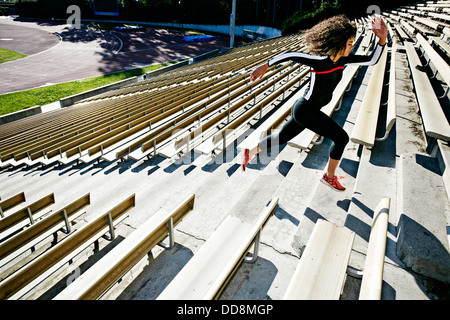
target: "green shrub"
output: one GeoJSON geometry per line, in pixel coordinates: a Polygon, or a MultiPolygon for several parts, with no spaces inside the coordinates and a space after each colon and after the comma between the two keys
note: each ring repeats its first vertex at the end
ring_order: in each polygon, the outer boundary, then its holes
{"type": "Polygon", "coordinates": [[[281,27],[283,35],[293,34],[311,27],[317,23],[332,16],[339,14],[341,9],[341,4],[340,0],[336,0],[334,1],[324,2],[320,5],[316,4],[314,9],[307,11],[298,11],[296,12],[286,20],[283,22],[281,27]]]}

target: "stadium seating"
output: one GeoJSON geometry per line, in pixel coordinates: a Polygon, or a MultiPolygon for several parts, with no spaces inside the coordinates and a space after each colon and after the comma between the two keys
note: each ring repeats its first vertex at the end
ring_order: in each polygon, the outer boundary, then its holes
{"type": "Polygon", "coordinates": [[[422,65],[419,59],[419,57],[413,44],[411,43],[405,43],[409,63],[414,82],[417,97],[425,129],[428,136],[434,138],[446,141],[450,141],[450,127],[437,97],[430,82],[429,78],[426,73],[415,68],[422,65]]]}
{"type": "MultiPolygon", "coordinates": [[[[340,170],[346,171],[348,192],[338,199],[306,179],[313,177],[318,183],[325,164],[317,160],[315,153],[326,154],[325,148],[317,145],[315,133],[307,130],[291,141],[277,158],[277,165],[256,166],[261,172],[246,172],[246,182],[238,175],[235,163],[219,171],[219,165],[192,165],[187,168],[172,162],[182,155],[196,152],[211,157],[231,146],[234,152],[252,146],[283,124],[289,118],[291,105],[304,91],[309,78],[307,68],[298,64],[288,63],[269,69],[263,79],[250,83],[249,75],[254,68],[281,52],[304,49],[298,34],[264,40],[216,54],[209,59],[188,64],[156,75],[148,74],[146,79],[78,102],[68,107],[34,116],[0,126],[0,179],[4,200],[0,202],[0,268],[4,263],[13,264],[11,275],[0,274],[0,299],[24,299],[38,285],[52,281],[47,277],[61,274],[75,256],[109,232],[109,241],[114,239],[118,224],[136,204],[134,195],[100,216],[86,217],[85,226],[72,225],[90,205],[90,194],[72,201],[62,208],[52,194],[30,204],[25,201],[25,192],[30,199],[27,183],[36,191],[39,179],[51,175],[54,180],[42,187],[44,191],[74,182],[105,189],[108,196],[119,197],[118,189],[138,192],[157,213],[130,223],[139,226],[118,243],[112,243],[109,253],[95,260],[81,276],[65,288],[54,288],[56,299],[102,299],[138,261],[170,233],[170,220],[173,227],[193,209],[194,196],[189,197],[173,211],[167,210],[180,190],[196,195],[196,203],[204,207],[205,215],[192,213],[178,228],[185,237],[197,241],[192,247],[183,243],[150,262],[148,268],[165,268],[158,263],[178,263],[173,252],[179,249],[196,252],[183,261],[170,283],[164,283],[152,296],[159,299],[216,299],[226,292],[231,276],[242,277],[241,261],[255,262],[260,247],[276,251],[277,240],[288,235],[279,226],[285,223],[298,228],[306,247],[291,245],[299,254],[288,253],[290,261],[298,262],[297,268],[279,268],[283,262],[264,260],[245,269],[246,284],[239,284],[245,290],[259,281],[261,270],[274,269],[276,287],[257,294],[289,299],[343,299],[342,291],[348,274],[360,284],[359,299],[381,299],[393,293],[382,291],[391,285],[394,275],[386,274],[386,266],[400,270],[404,262],[392,253],[397,240],[395,214],[389,219],[390,195],[402,194],[406,202],[407,183],[397,187],[397,175],[401,181],[403,172],[396,167],[397,157],[403,163],[411,157],[398,153],[400,131],[393,126],[404,120],[396,107],[405,99],[417,101],[418,110],[407,110],[423,121],[410,121],[421,130],[416,137],[424,133],[431,147],[425,150],[440,164],[445,191],[450,198],[449,165],[450,161],[448,111],[443,109],[448,100],[448,74],[449,4],[428,2],[402,7],[382,13],[391,35],[390,47],[369,75],[356,76],[361,68],[347,67],[330,103],[322,110],[333,118],[345,117],[339,110],[343,100],[353,83],[364,77],[371,80],[357,91],[362,99],[352,104],[349,113],[362,116],[341,120],[355,129],[340,170]],[[278,192],[280,181],[306,181],[310,194],[298,194],[294,205],[281,191],[252,224],[241,218],[239,205],[233,214],[208,211],[208,199],[234,203],[238,201],[217,195],[228,187],[244,201],[273,187],[260,182],[269,181],[278,192]],[[42,253],[34,253],[34,246],[44,238],[48,240],[59,231],[64,231],[63,240],[55,241],[42,253]],[[282,168],[290,165],[292,155],[298,155],[292,167],[302,171],[296,176],[286,175],[282,168]],[[277,235],[261,244],[259,237],[263,227],[277,235]],[[50,173],[52,164],[70,164],[76,162],[83,169],[62,166],[50,173]],[[404,94],[403,82],[414,83],[414,91],[404,94]],[[411,74],[411,79],[399,79],[405,67],[411,74]],[[119,160],[131,160],[122,167],[109,164],[119,160]],[[23,266],[14,264],[19,255],[25,257],[23,266]],[[245,256],[254,244],[255,252],[251,258],[245,256]],[[118,186],[112,186],[117,176],[123,176],[118,186]],[[98,166],[89,166],[94,160],[106,162],[98,166]],[[387,91],[382,88],[384,79],[389,81],[387,91]],[[44,164],[43,169],[32,169],[37,164],[44,164]],[[387,109],[380,106],[384,96],[387,109]],[[137,183],[131,174],[143,179],[137,183]],[[12,187],[17,180],[24,185],[12,187]],[[69,175],[70,182],[61,183],[69,175]],[[288,211],[288,206],[300,206],[288,211]],[[362,114],[371,115],[364,120],[362,114]],[[117,219],[110,212],[117,212],[117,219]]],[[[358,54],[368,54],[374,39],[364,28],[370,19],[364,18],[358,20],[358,54]]],[[[417,194],[430,192],[425,185],[413,185],[417,194]]],[[[402,208],[399,197],[391,202],[400,217],[398,206],[402,208]]],[[[110,206],[105,195],[103,209],[110,206]]],[[[414,214],[413,205],[407,208],[414,214]]]]}
{"type": "Polygon", "coordinates": [[[387,107],[386,123],[386,127],[385,134],[381,137],[375,138],[375,141],[385,141],[387,138],[395,123],[397,114],[396,109],[396,69],[397,65],[396,63],[397,49],[397,45],[394,39],[391,49],[390,66],[389,64],[388,92],[387,101],[385,104],[387,107]]]}
{"type": "Polygon", "coordinates": [[[383,270],[385,256],[390,206],[391,198],[383,198],[380,202],[375,210],[365,263],[359,298],[361,300],[380,300],[382,292],[383,270]]]}
{"type": "Polygon", "coordinates": [[[35,221],[48,212],[44,210],[55,203],[55,198],[53,193],[40,199],[26,207],[16,211],[6,216],[0,220],[0,239],[3,239],[9,235],[26,226],[35,223],[35,221]]]}
{"type": "Polygon", "coordinates": [[[417,34],[416,36],[418,43],[424,52],[428,57],[428,63],[433,63],[436,69],[435,73],[439,73],[444,80],[448,87],[450,83],[450,68],[443,58],[438,54],[421,34],[417,34]]]}
{"type": "Polygon", "coordinates": [[[11,209],[16,206],[26,201],[24,192],[22,192],[18,194],[0,202],[0,214],[1,218],[4,218],[5,214],[6,211],[11,209]]]}
{"type": "Polygon", "coordinates": [[[254,262],[258,254],[259,238],[262,231],[265,225],[274,213],[278,203],[279,199],[275,197],[267,206],[253,223],[246,222],[235,216],[228,216],[220,225],[214,233],[208,240],[159,296],[158,300],[208,300],[217,299],[236,270],[254,243],[255,249],[253,256],[249,261],[254,262]]]}
{"type": "MultiPolygon", "coordinates": [[[[284,297],[287,300],[338,300],[342,292],[347,272],[353,272],[348,266],[353,243],[356,233],[345,227],[339,227],[334,224],[320,218],[316,223],[313,231],[309,238],[308,242],[290,282],[284,297]]],[[[390,205],[390,198],[381,200],[374,213],[372,229],[369,242],[369,248],[366,256],[359,298],[363,300],[381,300],[381,291],[383,276],[383,270],[388,221],[388,216],[390,205]]]]}
{"type": "MultiPolygon", "coordinates": [[[[378,121],[379,108],[381,103],[382,92],[384,84],[385,72],[388,52],[386,48],[376,65],[372,67],[372,72],[356,122],[352,134],[351,139],[353,142],[371,147],[375,142],[376,129],[378,121]]],[[[394,81],[395,79],[395,69],[390,71],[394,73],[394,81]]],[[[395,91],[395,80],[391,85],[393,85],[395,91]]],[[[395,59],[395,51],[393,54],[393,59],[395,59]]]]}
{"type": "Polygon", "coordinates": [[[135,196],[132,195],[107,212],[97,216],[85,225],[43,254],[10,276],[0,283],[0,299],[18,299],[50,275],[63,266],[73,257],[89,246],[106,233],[110,233],[109,239],[113,240],[115,236],[114,226],[128,216],[128,211],[132,209],[135,205],[135,196]]]}
{"type": "MultiPolygon", "coordinates": [[[[230,86],[237,80],[230,76],[242,70],[250,70],[263,59],[267,59],[279,52],[298,45],[298,40],[292,41],[292,36],[282,39],[272,40],[255,45],[251,45],[240,50],[232,50],[227,54],[209,61],[182,68],[143,82],[128,86],[86,101],[78,103],[73,107],[63,109],[60,113],[35,118],[40,124],[33,124],[21,134],[7,140],[0,147],[0,158],[3,164],[16,166],[23,164],[31,165],[37,162],[48,164],[57,161],[67,163],[85,157],[86,161],[101,157],[114,146],[126,143],[129,139],[134,139],[157,125],[160,121],[166,123],[166,129],[174,125],[169,125],[170,117],[177,113],[184,113],[191,107],[200,104],[200,99],[209,101],[216,88],[223,88],[224,84],[230,86]],[[205,88],[204,95],[197,93],[205,88]]],[[[138,142],[134,141],[126,150],[119,151],[115,159],[119,159],[146,141],[153,147],[153,141],[149,136],[145,139],[141,137],[138,142]]],[[[224,97],[227,93],[223,91],[217,97],[224,97]]]]}
{"type": "Polygon", "coordinates": [[[112,286],[143,257],[156,245],[164,239],[169,234],[171,245],[167,248],[171,249],[173,245],[174,228],[189,212],[193,210],[194,205],[195,195],[191,195],[179,204],[173,211],[169,212],[160,211],[147,220],[141,227],[126,238],[121,244],[117,246],[74,282],[72,283],[55,298],[57,300],[86,299],[90,300],[97,299],[103,294],[112,286]]]}
{"type": "Polygon", "coordinates": [[[285,294],[284,299],[289,300],[313,300],[320,299],[324,300],[339,299],[342,291],[345,280],[345,276],[355,234],[346,228],[341,228],[325,220],[320,219],[316,223],[313,233],[311,235],[290,283],[285,294]]]}
{"type": "Polygon", "coordinates": [[[67,234],[72,233],[72,221],[74,220],[84,213],[83,209],[90,204],[90,195],[86,193],[86,195],[73,202],[60,210],[51,214],[19,233],[0,244],[0,258],[3,264],[5,263],[49,236],[55,233],[59,230],[64,230],[63,232],[67,234]]]}

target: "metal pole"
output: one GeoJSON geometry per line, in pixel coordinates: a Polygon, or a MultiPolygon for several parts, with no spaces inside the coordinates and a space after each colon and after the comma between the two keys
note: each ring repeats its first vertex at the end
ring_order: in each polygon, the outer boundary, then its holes
{"type": "Polygon", "coordinates": [[[235,28],[236,9],[236,0],[233,0],[232,5],[232,13],[230,17],[230,48],[233,48],[234,46],[235,28]]]}

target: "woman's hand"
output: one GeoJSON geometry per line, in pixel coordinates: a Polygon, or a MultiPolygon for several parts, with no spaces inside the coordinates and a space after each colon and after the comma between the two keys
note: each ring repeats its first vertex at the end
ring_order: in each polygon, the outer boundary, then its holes
{"type": "Polygon", "coordinates": [[[250,76],[250,79],[252,82],[258,79],[261,79],[264,75],[269,66],[268,66],[267,62],[266,64],[260,66],[253,71],[250,76]]]}
{"type": "Polygon", "coordinates": [[[379,39],[380,39],[379,42],[380,45],[384,45],[386,43],[386,39],[388,34],[387,28],[383,20],[384,19],[378,18],[380,17],[375,17],[372,21],[372,30],[379,39]]]}

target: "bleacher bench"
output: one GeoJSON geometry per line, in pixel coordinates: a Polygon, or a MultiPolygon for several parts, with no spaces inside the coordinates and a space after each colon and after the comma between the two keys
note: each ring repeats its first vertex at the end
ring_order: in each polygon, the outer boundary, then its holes
{"type": "Polygon", "coordinates": [[[396,121],[396,115],[397,111],[396,106],[396,59],[397,45],[394,39],[391,50],[390,68],[389,75],[389,84],[388,93],[386,121],[385,134],[381,137],[375,138],[375,141],[384,141],[388,138],[389,134],[393,127],[396,121]]]}
{"type": "Polygon", "coordinates": [[[450,83],[450,67],[446,61],[439,55],[431,45],[421,34],[417,34],[416,36],[418,43],[422,48],[429,59],[429,62],[433,63],[436,69],[436,72],[440,72],[439,73],[447,85],[447,87],[450,83]]]}
{"type": "MultiPolygon", "coordinates": [[[[339,300],[344,286],[354,239],[356,233],[345,227],[339,227],[332,223],[325,220],[319,219],[316,224],[290,282],[284,297],[285,300],[339,300]]],[[[384,198],[379,203],[374,213],[372,227],[365,262],[359,299],[364,300],[380,299],[383,275],[383,269],[387,235],[388,219],[390,204],[390,198],[384,198]]]]}
{"type": "Polygon", "coordinates": [[[170,241],[169,250],[173,244],[173,229],[187,214],[193,210],[194,206],[195,195],[190,195],[173,210],[169,212],[161,210],[150,218],[118,245],[73,282],[53,299],[58,300],[87,299],[91,300],[98,299],[103,294],[125,275],[131,268],[155,246],[159,243],[169,234],[170,241]]]}
{"type": "Polygon", "coordinates": [[[386,128],[384,136],[377,139],[375,135],[378,121],[379,110],[382,94],[383,82],[385,75],[385,71],[387,60],[387,50],[384,51],[377,65],[372,67],[372,72],[354,127],[351,138],[352,142],[363,145],[368,147],[372,147],[376,141],[382,141],[386,140],[396,120],[396,52],[397,50],[396,37],[388,22],[388,30],[392,40],[389,77],[388,86],[389,84],[387,105],[386,128]]]}
{"type": "Polygon", "coordinates": [[[30,224],[34,224],[36,220],[37,220],[48,212],[43,210],[56,203],[55,202],[55,198],[53,193],[38,200],[26,207],[18,210],[6,216],[0,220],[0,239],[3,239],[8,236],[26,226],[30,224]]]}
{"type": "Polygon", "coordinates": [[[220,225],[214,233],[203,245],[195,255],[169,284],[162,293],[158,296],[157,300],[206,300],[217,299],[240,264],[245,258],[247,252],[251,249],[252,243],[255,243],[255,250],[251,262],[256,261],[259,244],[259,236],[263,228],[275,211],[278,203],[278,198],[274,198],[253,223],[246,222],[235,216],[229,215],[220,225]]]}
{"type": "Polygon", "coordinates": [[[390,198],[382,198],[374,212],[373,221],[368,246],[365,262],[359,298],[361,300],[381,300],[382,286],[384,265],[385,251],[386,253],[387,233],[389,220],[390,202],[390,198]]]}
{"type": "Polygon", "coordinates": [[[384,83],[385,72],[387,60],[387,55],[388,51],[384,50],[382,55],[376,65],[372,66],[372,72],[362,101],[351,137],[352,142],[370,147],[374,145],[379,112],[384,83]]]}
{"type": "Polygon", "coordinates": [[[24,202],[26,202],[26,200],[24,192],[22,192],[5,200],[1,202],[0,203],[0,217],[3,218],[4,218],[5,214],[4,216],[5,211],[9,210],[20,204],[24,202]]]}
{"type": "Polygon", "coordinates": [[[56,245],[22,268],[8,277],[0,283],[0,299],[18,299],[47,278],[54,273],[74,257],[107,233],[110,233],[109,240],[115,239],[115,232],[114,227],[128,216],[128,211],[132,209],[135,205],[135,196],[134,194],[103,214],[98,215],[89,222],[75,232],[68,236],[56,245]]]}
{"type": "Polygon", "coordinates": [[[83,209],[90,204],[90,194],[86,194],[72,203],[48,216],[4,242],[0,244],[0,259],[3,263],[8,261],[15,257],[19,254],[38,243],[52,234],[65,227],[64,233],[72,233],[71,222],[84,213],[83,209]]]}
{"type": "Polygon", "coordinates": [[[448,122],[437,97],[430,82],[428,75],[424,72],[417,69],[416,66],[422,66],[420,59],[413,44],[406,42],[405,46],[414,84],[416,95],[421,113],[426,134],[432,138],[441,139],[445,141],[450,141],[450,127],[448,122]]]}
{"type": "Polygon", "coordinates": [[[326,300],[339,299],[345,282],[347,268],[354,239],[355,233],[346,228],[339,227],[325,220],[319,219],[316,224],[294,273],[284,297],[285,300],[294,300],[292,299],[307,300],[324,299],[326,300]]]}

